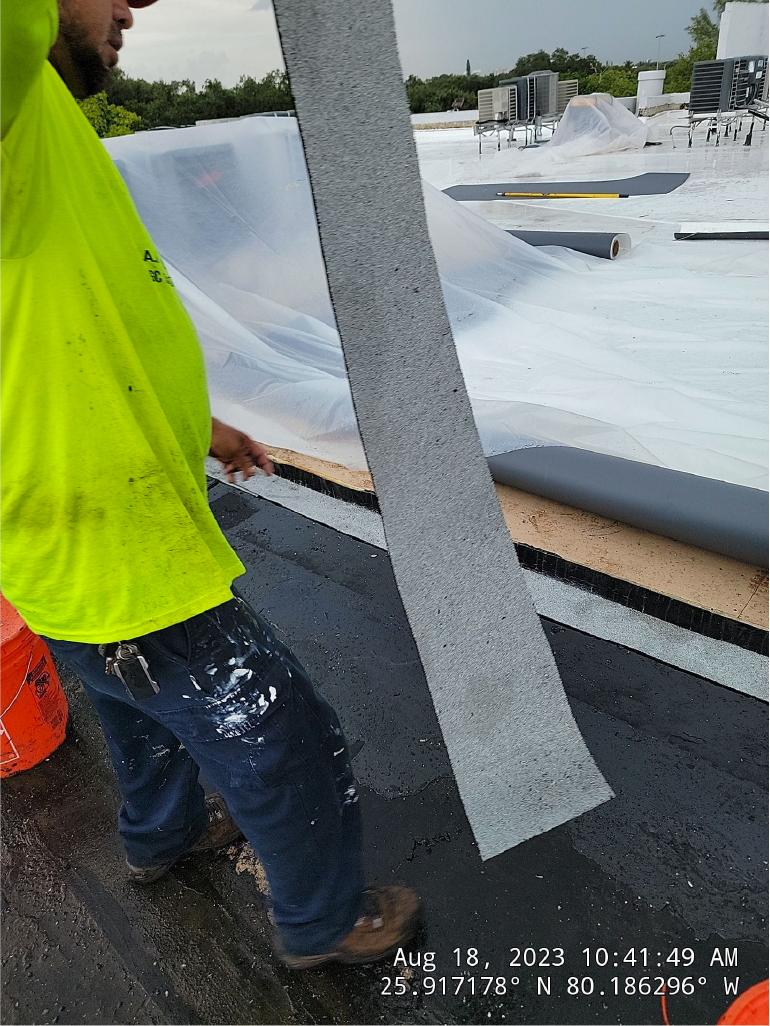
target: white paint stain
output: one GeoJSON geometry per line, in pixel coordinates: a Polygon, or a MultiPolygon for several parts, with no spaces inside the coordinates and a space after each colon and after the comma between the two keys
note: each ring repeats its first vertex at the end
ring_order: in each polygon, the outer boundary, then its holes
{"type": "Polygon", "coordinates": [[[223,729],[229,729],[240,726],[247,722],[249,714],[247,710],[236,709],[224,716],[218,729],[221,733],[223,729]]]}

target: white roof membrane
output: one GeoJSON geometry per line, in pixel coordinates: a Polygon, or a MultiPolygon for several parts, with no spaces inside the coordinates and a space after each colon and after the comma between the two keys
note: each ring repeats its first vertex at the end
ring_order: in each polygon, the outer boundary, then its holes
{"type": "MultiPolygon", "coordinates": [[[[536,249],[507,234],[473,209],[484,204],[458,204],[425,183],[428,222],[458,352],[486,455],[542,444],[565,444],[738,484],[765,488],[767,471],[765,368],[767,246],[756,241],[681,245],[651,229],[642,211],[673,205],[672,195],[612,201],[569,200],[571,222],[558,227],[602,229],[629,231],[636,244],[629,256],[611,262],[556,249],[536,249]]],[[[329,296],[299,134],[294,119],[249,119],[236,122],[128,136],[106,142],[198,328],[205,352],[214,411],[264,441],[360,469],[365,466],[329,296]]],[[[477,146],[468,130],[440,130],[420,135],[464,137],[428,143],[428,148],[454,146],[464,152],[477,146]]],[[[548,215],[541,207],[533,219],[517,226],[496,202],[494,216],[507,227],[545,228],[548,215]]],[[[499,161],[487,180],[508,180],[514,158],[531,156],[511,149],[503,175],[499,161]]],[[[387,187],[375,181],[349,184],[351,189],[387,187]]]]}

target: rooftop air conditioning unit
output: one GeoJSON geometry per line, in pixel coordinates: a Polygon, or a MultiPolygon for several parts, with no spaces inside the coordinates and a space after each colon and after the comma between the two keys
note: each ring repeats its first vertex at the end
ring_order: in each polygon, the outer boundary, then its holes
{"type": "Polygon", "coordinates": [[[767,55],[758,55],[699,62],[694,63],[692,72],[689,109],[693,114],[704,114],[743,109],[762,97],[767,73],[767,55]]]}
{"type": "Polygon", "coordinates": [[[486,122],[494,120],[494,105],[492,97],[494,89],[484,89],[478,91],[477,96],[478,118],[478,122],[486,122]]]}
{"type": "Polygon", "coordinates": [[[550,71],[533,72],[527,77],[534,80],[534,114],[545,117],[556,115],[558,111],[558,86],[559,78],[558,73],[550,71]]]}
{"type": "Polygon", "coordinates": [[[510,79],[502,79],[498,85],[517,89],[517,105],[519,120],[531,121],[537,116],[548,116],[557,113],[558,101],[557,97],[558,81],[558,73],[549,71],[541,71],[510,79]]]}
{"type": "Polygon", "coordinates": [[[508,79],[501,79],[499,83],[499,87],[504,87],[516,92],[517,116],[516,120],[521,121],[525,121],[534,116],[534,88],[528,76],[520,76],[519,77],[508,79]],[[532,110],[530,114],[530,106],[532,110]]]}
{"type": "Polygon", "coordinates": [[[576,80],[559,80],[557,84],[557,112],[559,115],[563,114],[571,99],[578,95],[579,87],[579,82],[576,80]]]}
{"type": "Polygon", "coordinates": [[[496,121],[505,122],[517,119],[517,97],[515,88],[505,87],[499,87],[490,89],[480,90],[478,94],[478,122],[485,122],[496,121]]]}
{"type": "Polygon", "coordinates": [[[767,76],[768,57],[760,55],[734,58],[735,63],[731,96],[732,109],[743,109],[763,98],[767,76]]]}

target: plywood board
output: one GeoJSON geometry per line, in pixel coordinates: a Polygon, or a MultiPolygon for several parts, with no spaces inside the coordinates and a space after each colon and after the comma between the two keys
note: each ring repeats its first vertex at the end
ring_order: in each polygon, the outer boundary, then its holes
{"type": "Polygon", "coordinates": [[[570,561],[696,606],[762,629],[767,629],[768,597],[768,574],[765,570],[570,507],[502,485],[495,485],[506,522],[514,540],[561,556],[570,561]]]}

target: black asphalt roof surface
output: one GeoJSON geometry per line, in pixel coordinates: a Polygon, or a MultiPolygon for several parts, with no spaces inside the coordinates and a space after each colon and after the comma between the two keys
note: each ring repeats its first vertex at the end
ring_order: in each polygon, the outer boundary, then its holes
{"type": "Polygon", "coordinates": [[[575,716],[617,799],[575,821],[482,864],[472,840],[386,553],[240,491],[219,484],[210,491],[213,511],[249,570],[240,590],[291,644],[340,715],[350,740],[365,743],[355,762],[361,785],[369,875],[375,882],[403,881],[418,888],[425,901],[425,925],[408,965],[324,969],[297,975],[281,966],[270,953],[270,929],[255,863],[247,846],[182,862],[160,883],[142,890],[125,882],[114,821],[118,803],[98,725],[76,682],[64,673],[72,714],[68,740],[47,762],[3,783],[3,1021],[7,1023],[393,1023],[662,1024],[658,977],[666,980],[669,1019],[674,1024],[715,1023],[733,999],[724,988],[739,977],[738,992],[766,977],[767,716],[765,704],[567,627],[544,621],[575,716]]]}

